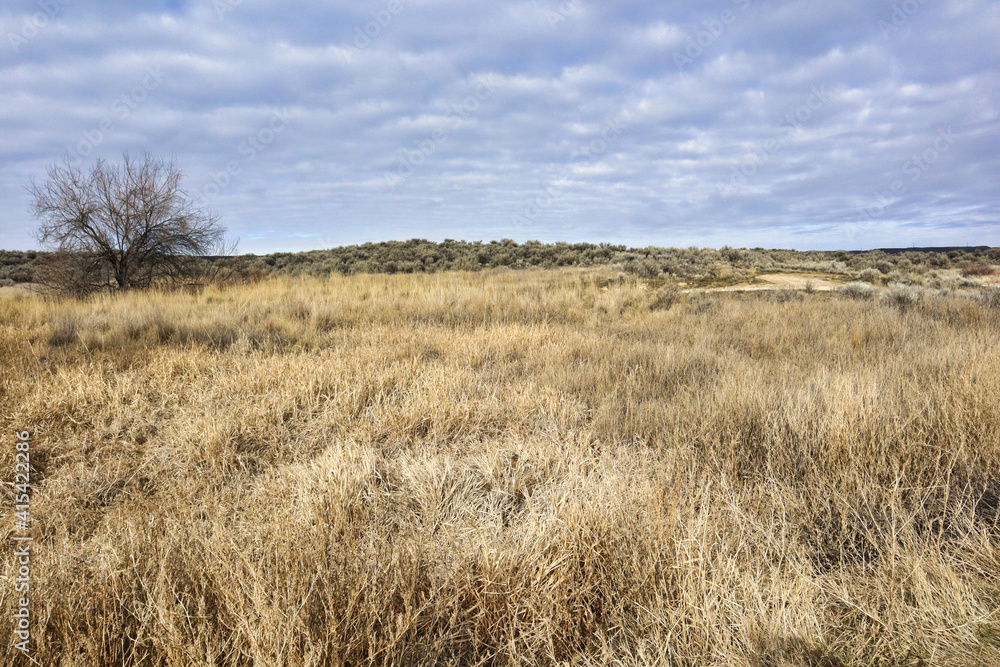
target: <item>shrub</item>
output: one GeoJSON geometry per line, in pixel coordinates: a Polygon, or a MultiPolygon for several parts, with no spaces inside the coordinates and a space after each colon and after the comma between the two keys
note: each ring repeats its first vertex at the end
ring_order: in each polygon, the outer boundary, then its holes
{"type": "Polygon", "coordinates": [[[873,268],[866,268],[859,273],[859,280],[866,283],[877,284],[881,281],[882,277],[881,272],[873,268]]]}
{"type": "Polygon", "coordinates": [[[837,290],[841,295],[855,299],[871,299],[875,296],[876,290],[871,284],[863,282],[853,282],[842,286],[837,290]]]}
{"type": "Polygon", "coordinates": [[[895,284],[880,296],[880,301],[886,304],[900,308],[904,310],[919,303],[924,297],[923,291],[918,287],[902,284],[895,284]]]}
{"type": "Polygon", "coordinates": [[[974,263],[960,270],[963,277],[972,277],[991,276],[996,274],[996,268],[990,265],[983,263],[974,263]]]}
{"type": "Polygon", "coordinates": [[[650,260],[643,260],[641,261],[630,261],[625,265],[625,269],[640,278],[649,279],[658,277],[662,272],[660,267],[654,262],[650,260]]]}

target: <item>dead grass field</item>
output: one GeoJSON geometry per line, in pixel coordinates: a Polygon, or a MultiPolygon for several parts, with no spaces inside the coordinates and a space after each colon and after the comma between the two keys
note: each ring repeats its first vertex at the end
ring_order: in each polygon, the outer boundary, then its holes
{"type": "MultiPolygon", "coordinates": [[[[514,664],[823,666],[1000,664],[1000,307],[969,297],[928,295],[916,302],[850,299],[834,294],[694,294],[663,299],[634,280],[604,270],[280,280],[197,293],[134,293],[74,303],[11,292],[0,298],[0,415],[4,480],[14,478],[13,431],[30,430],[33,471],[32,656],[41,665],[248,666],[514,664]]],[[[4,496],[1,664],[20,664],[11,638],[13,490],[7,482],[4,496]]]]}

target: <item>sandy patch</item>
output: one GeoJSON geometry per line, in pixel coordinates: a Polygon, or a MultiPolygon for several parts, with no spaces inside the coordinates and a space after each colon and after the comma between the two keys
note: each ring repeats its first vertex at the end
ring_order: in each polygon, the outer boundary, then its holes
{"type": "Polygon", "coordinates": [[[685,293],[696,292],[729,292],[791,290],[806,290],[810,284],[815,291],[831,291],[837,288],[838,284],[827,279],[813,276],[797,274],[766,274],[758,276],[758,282],[754,284],[735,285],[716,288],[681,290],[685,293]]]}

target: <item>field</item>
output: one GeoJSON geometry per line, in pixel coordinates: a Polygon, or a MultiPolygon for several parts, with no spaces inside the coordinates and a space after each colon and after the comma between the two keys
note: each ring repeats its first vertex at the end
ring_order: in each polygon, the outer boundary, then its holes
{"type": "Polygon", "coordinates": [[[31,580],[32,656],[40,665],[307,666],[351,664],[843,666],[1000,664],[1000,302],[996,293],[904,287],[877,295],[858,289],[689,293],[602,268],[269,278],[258,283],[185,292],[138,292],[70,301],[11,290],[0,297],[0,417],[4,490],[0,665],[21,664],[10,622],[15,603],[14,431],[29,431],[33,486],[31,580]]]}

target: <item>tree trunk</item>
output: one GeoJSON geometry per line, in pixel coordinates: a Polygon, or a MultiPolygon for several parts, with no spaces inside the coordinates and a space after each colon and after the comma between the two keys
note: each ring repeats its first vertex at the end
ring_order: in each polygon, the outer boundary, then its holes
{"type": "Polygon", "coordinates": [[[115,267],[115,278],[119,288],[122,289],[128,289],[130,285],[129,275],[127,266],[124,261],[120,261],[115,267]]]}

